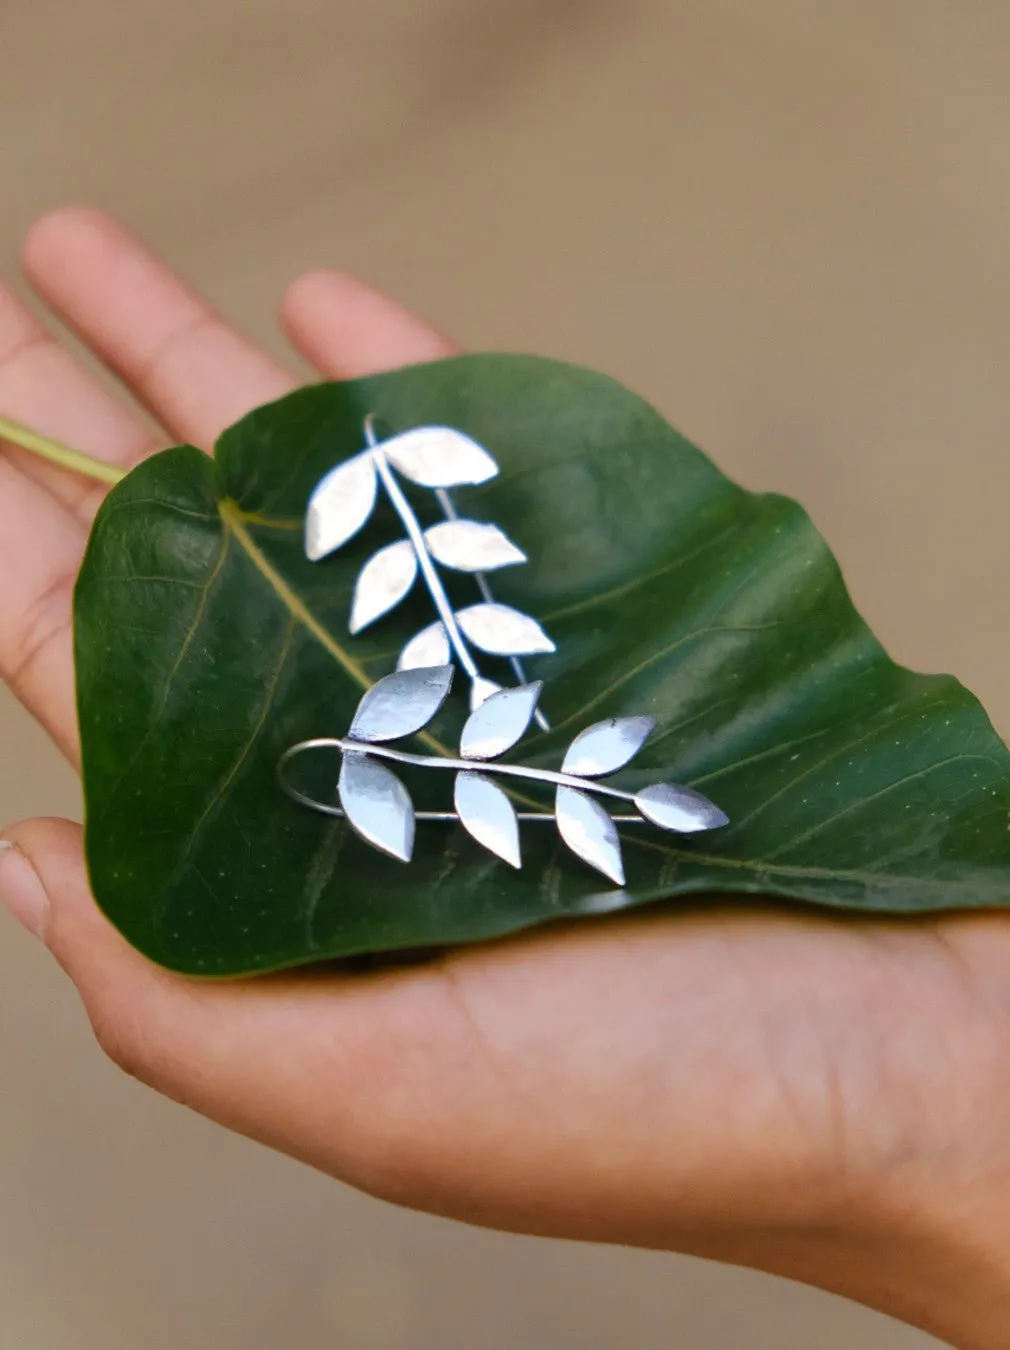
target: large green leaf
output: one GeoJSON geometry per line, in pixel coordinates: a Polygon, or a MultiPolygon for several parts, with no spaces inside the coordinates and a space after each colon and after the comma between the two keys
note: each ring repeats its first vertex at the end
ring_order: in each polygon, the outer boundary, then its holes
{"type": "MultiPolygon", "coordinates": [[[[640,400],[604,376],[530,357],[472,356],[351,383],[310,387],[251,415],[222,436],[214,460],[183,446],[143,463],[110,494],[97,519],[76,593],[76,650],[91,882],[103,910],[136,946],[166,967],[205,974],[247,973],[348,954],[474,940],[555,919],[703,892],[756,892],[864,911],[906,912],[1006,904],[1010,895],[1010,758],[977,701],[952,678],[915,675],[893,664],[853,609],[834,559],[800,507],[780,496],[749,494],[732,483],[640,400]],[[437,422],[460,428],[490,448],[503,468],[496,480],[457,495],[467,512],[505,528],[532,561],[494,577],[498,597],[535,615],[558,643],[558,654],[531,662],[553,730],[520,743],[524,761],[555,768],[576,731],[607,715],[654,713],[660,726],[624,782],[633,788],[662,775],[698,786],[730,814],[729,828],[690,840],[641,826],[623,828],[628,885],[617,894],[562,847],[550,825],[523,826],[524,870],[496,861],[454,825],[419,823],[414,861],[406,866],[371,849],[344,825],[291,803],[274,777],[281,752],[303,737],[344,735],[364,687],[392,668],[399,646],[433,617],[424,589],[358,637],[346,636],[353,577],[376,547],[398,537],[397,521],[385,506],[350,544],[318,564],[304,558],[301,527],[309,492],[326,471],[361,449],[363,417],[373,411],[396,429],[437,422]]],[[[442,806],[450,775],[427,772],[410,783],[417,804],[442,806]]],[[[464,699],[454,696],[429,731],[444,747],[456,744],[464,699]]],[[[337,756],[316,764],[313,790],[332,799],[337,756]]],[[[457,596],[477,598],[463,578],[457,596]]]]}

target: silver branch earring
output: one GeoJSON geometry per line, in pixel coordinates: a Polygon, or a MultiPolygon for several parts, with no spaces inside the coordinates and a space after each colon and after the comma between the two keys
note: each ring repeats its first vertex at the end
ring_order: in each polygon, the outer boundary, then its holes
{"type": "MultiPolygon", "coordinates": [[[[318,483],[309,500],[305,529],[305,549],[309,560],[318,561],[343,546],[365,526],[376,505],[380,485],[399,518],[407,537],[378,550],[362,567],[355,586],[349,622],[350,634],[361,632],[404,600],[420,573],[439,617],[409,640],[399,655],[397,669],[404,670],[445,665],[455,660],[470,680],[470,708],[477,708],[502,686],[482,675],[473,650],[509,659],[519,684],[527,683],[521,657],[555,651],[555,644],[529,615],[495,601],[486,573],[526,562],[526,556],[496,525],[459,517],[449,489],[481,484],[496,476],[499,468],[490,453],[462,432],[445,426],[421,426],[381,441],[376,436],[373,414],[363,423],[367,449],[334,468],[318,483]],[[418,486],[433,490],[445,520],[423,529],[398,480],[398,475],[418,486]],[[473,574],[481,600],[454,612],[438,569],[442,567],[473,574]]],[[[545,731],[550,725],[538,709],[537,722],[545,731]]]]}
{"type": "Polygon", "coordinates": [[[462,730],[459,758],[410,754],[383,743],[414,734],[426,726],[440,709],[452,684],[452,665],[398,671],[380,680],[362,696],[346,738],[320,738],[301,742],[287,751],[279,764],[280,783],[293,799],[326,814],[345,817],[365,842],[405,863],[412,857],[416,820],[459,822],[479,844],[514,867],[521,867],[519,823],[554,821],[567,847],[619,887],[626,882],[617,825],[650,823],[666,830],[691,833],[725,826],[729,819],[714,803],[690,788],[659,782],[630,793],[598,781],[627,765],[644,745],[656,722],[649,716],[610,718],[581,731],[568,748],[560,772],[497,761],[523,737],[533,716],[541,688],[540,682],[494,692],[470,714],[462,730]],[[337,788],[339,806],[319,801],[293,787],[286,772],[295,757],[319,749],[337,749],[343,758],[337,788]],[[454,773],[454,812],[416,812],[405,785],[382,761],[454,773]],[[495,777],[555,789],[554,811],[519,812],[495,777]],[[633,805],[636,814],[612,815],[596,800],[597,796],[633,805]]]}

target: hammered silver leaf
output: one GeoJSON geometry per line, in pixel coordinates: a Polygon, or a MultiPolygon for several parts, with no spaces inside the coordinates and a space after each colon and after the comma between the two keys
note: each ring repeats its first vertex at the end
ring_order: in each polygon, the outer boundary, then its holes
{"type": "Polygon", "coordinates": [[[381,742],[413,734],[428,724],[441,707],[451,687],[454,667],[447,665],[399,671],[382,678],[365,693],[359,704],[348,733],[350,739],[365,742],[381,742]]]}
{"type": "Polygon", "coordinates": [[[454,803],[459,820],[477,842],[515,868],[521,868],[521,854],[518,819],[514,808],[505,791],[487,776],[473,771],[461,771],[455,776],[454,803]]]}
{"type": "Polygon", "coordinates": [[[339,464],[318,483],[308,502],[304,539],[306,556],[312,561],[317,561],[342,546],[362,528],[371,514],[375,504],[377,489],[376,472],[370,454],[365,453],[339,464]]]}
{"type": "Polygon", "coordinates": [[[466,572],[488,572],[523,563],[527,560],[525,554],[495,525],[468,519],[455,519],[436,524],[424,532],[428,549],[437,562],[449,568],[466,572]]]}
{"type": "Polygon", "coordinates": [[[620,843],[616,827],[610,815],[602,806],[585,792],[570,787],[560,786],[556,794],[556,817],[559,833],[569,848],[584,861],[602,873],[618,886],[626,884],[620,843]]]}
{"type": "Polygon", "coordinates": [[[412,856],[415,828],[414,808],[408,792],[402,783],[389,769],[364,755],[345,752],[338,784],[338,794],[344,814],[355,831],[370,844],[400,861],[409,862],[412,856]]]}
{"type": "Polygon", "coordinates": [[[540,681],[511,688],[502,689],[492,694],[471,713],[461,732],[460,753],[463,759],[488,760],[500,756],[518,742],[529,726],[543,685],[540,681]]]}
{"type": "Polygon", "coordinates": [[[348,631],[353,635],[360,632],[399,603],[413,586],[418,570],[417,558],[412,544],[407,540],[400,540],[381,549],[368,560],[362,568],[355,586],[348,631]]]}
{"type": "Polygon", "coordinates": [[[492,680],[479,676],[471,682],[469,705],[472,712],[480,707],[486,700],[501,690],[502,686],[492,680]]]}
{"type": "Polygon", "coordinates": [[[673,784],[660,783],[644,788],[635,795],[634,802],[641,814],[652,823],[665,829],[686,833],[692,833],[726,826],[730,818],[706,797],[690,788],[673,784]]]}
{"type": "Polygon", "coordinates": [[[451,660],[451,647],[445,628],[439,620],[419,632],[406,643],[399,656],[397,663],[397,670],[406,670],[448,664],[451,660]]]}
{"type": "Polygon", "coordinates": [[[459,611],[456,617],[466,637],[478,648],[492,655],[516,656],[555,652],[555,645],[535,620],[512,607],[496,602],[475,604],[459,611]]]}
{"type": "Polygon", "coordinates": [[[611,774],[626,765],[638,752],[654,728],[656,719],[650,716],[641,715],[607,719],[592,725],[581,732],[571,744],[562,765],[562,772],[581,777],[596,777],[611,774]]]}
{"type": "Polygon", "coordinates": [[[397,470],[412,482],[427,488],[448,488],[485,483],[498,473],[498,465],[483,447],[460,431],[444,426],[422,426],[410,430],[381,443],[381,449],[397,470]]]}

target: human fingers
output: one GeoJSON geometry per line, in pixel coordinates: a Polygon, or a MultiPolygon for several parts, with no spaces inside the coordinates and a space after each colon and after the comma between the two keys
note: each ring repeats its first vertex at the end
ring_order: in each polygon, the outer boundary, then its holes
{"type": "MultiPolygon", "coordinates": [[[[0,413],[41,434],[127,469],[165,442],[84,368],[7,286],[0,285],[0,413]]],[[[14,445],[5,446],[5,458],[25,476],[38,483],[87,527],[108,486],[66,471],[14,445]]]]}
{"type": "Polygon", "coordinates": [[[0,896],[29,929],[39,935],[71,977],[107,1054],[134,1076],[215,1120],[384,1198],[494,1226],[573,1237],[675,1245],[694,1225],[757,1223],[763,1213],[798,1222],[810,1219],[811,1180],[822,1172],[823,1142],[766,1081],[759,1036],[734,1034],[749,995],[731,969],[708,961],[725,950],[725,939],[700,920],[656,929],[642,921],[544,934],[470,949],[430,963],[363,975],[306,974],[229,983],[188,980],[159,969],[134,952],[98,912],[88,891],[78,827],[59,821],[31,821],[4,832],[16,847],[0,858],[0,896]]]}
{"type": "Polygon", "coordinates": [[[293,346],[324,374],[341,379],[350,379],[410,364],[440,359],[457,353],[455,345],[412,311],[348,273],[325,269],[300,276],[289,289],[282,304],[281,322],[293,346]]]}
{"type": "Polygon", "coordinates": [[[0,674],[19,699],[46,728],[66,757],[76,764],[78,751],[71,635],[71,601],[84,539],[78,522],[37,483],[4,460],[0,460],[0,674]]]}
{"type": "MultiPolygon", "coordinates": [[[[71,643],[71,599],[90,517],[106,487],[66,472],[8,444],[0,461],[0,673],[22,702],[46,726],[63,752],[74,762],[78,753],[71,643]]],[[[141,423],[93,381],[41,326],[11,291],[0,283],[0,414],[125,464],[142,452],[150,437],[141,423]]]]}
{"type": "Polygon", "coordinates": [[[240,982],[203,982],[177,976],[152,964],[129,946],[100,912],[90,894],[83,861],[81,827],[65,820],[35,819],[5,829],[0,857],[0,897],[16,918],[47,947],[75,984],[102,1049],[124,1070],[159,1091],[217,1121],[367,1189],[395,1197],[401,1187],[417,1188],[418,1157],[437,1143],[452,1118],[460,1129],[463,1104],[440,1066],[450,1048],[457,1064],[469,1041],[448,1023],[440,978],[407,972],[345,977],[305,974],[240,982]],[[417,1157],[410,1161],[406,1144],[416,1140],[417,1157]]]}
{"type": "MultiPolygon", "coordinates": [[[[47,216],[31,231],[25,246],[25,266],[40,291],[113,366],[133,371],[138,393],[177,434],[209,445],[223,423],[292,387],[290,376],[223,323],[123,228],[99,213],[72,209],[47,216]]],[[[0,562],[0,671],[22,701],[47,728],[72,762],[78,755],[71,638],[72,594],[88,525],[106,489],[13,448],[0,470],[3,523],[0,562]]],[[[75,362],[7,288],[0,288],[0,413],[127,469],[164,443],[75,362]]]]}
{"type": "Polygon", "coordinates": [[[280,397],[296,386],[292,376],[231,326],[117,220],[94,210],[77,208],[58,211],[38,221],[27,239],[24,255],[26,271],[38,292],[174,435],[208,449],[222,430],[254,407],[280,397]]]}

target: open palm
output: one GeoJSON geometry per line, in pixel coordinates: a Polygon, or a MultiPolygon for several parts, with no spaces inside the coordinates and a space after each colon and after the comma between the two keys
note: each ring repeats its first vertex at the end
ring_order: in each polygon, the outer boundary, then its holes
{"type": "MultiPolygon", "coordinates": [[[[89,896],[78,825],[37,819],[6,831],[18,847],[3,857],[0,888],[16,914],[40,934],[77,985],[104,1048],[129,1071],[199,1111],[382,1197],[473,1221],[526,1231],[676,1248],[772,1268],[867,1297],[858,1251],[931,1210],[934,1192],[969,1189],[1010,1164],[1010,945],[1005,922],[988,917],[874,923],[731,907],[613,919],[550,930],[371,975],[311,973],[218,985],[175,978],[143,960],[106,924],[89,896]]],[[[8,291],[0,288],[0,412],[125,467],[176,439],[209,447],[222,427],[293,386],[292,378],[225,324],[118,225],[92,212],[65,211],[44,219],[28,237],[25,266],[37,290],[166,428],[162,436],[86,374],[8,291]]],[[[72,761],[77,762],[70,627],[72,586],[102,488],[9,447],[0,461],[0,661],[5,679],[72,761]]],[[[407,311],[341,273],[303,276],[286,295],[282,318],[293,344],[328,376],[347,377],[450,353],[449,344],[407,311]]]]}

